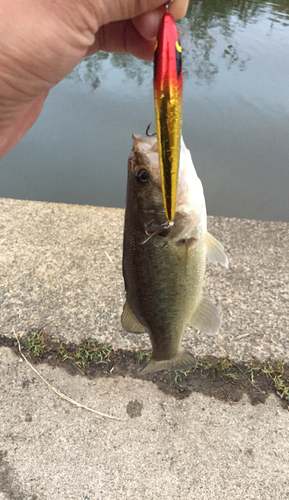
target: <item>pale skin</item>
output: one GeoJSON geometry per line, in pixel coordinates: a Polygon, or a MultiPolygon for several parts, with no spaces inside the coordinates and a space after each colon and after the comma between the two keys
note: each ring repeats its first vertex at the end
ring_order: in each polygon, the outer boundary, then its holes
{"type": "MultiPolygon", "coordinates": [[[[84,57],[99,51],[130,53],[137,57],[148,60],[152,60],[155,40],[159,24],[165,9],[163,0],[0,0],[0,157],[4,156],[21,138],[37,120],[50,89],[64,78],[76,65],[84,57]]],[[[169,6],[169,12],[177,19],[185,15],[189,0],[174,0],[169,6]]]]}

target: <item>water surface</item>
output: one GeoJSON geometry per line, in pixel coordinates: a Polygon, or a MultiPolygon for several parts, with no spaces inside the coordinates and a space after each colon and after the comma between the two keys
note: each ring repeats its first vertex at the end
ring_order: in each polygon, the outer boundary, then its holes
{"type": "MultiPolygon", "coordinates": [[[[209,214],[234,217],[289,221],[289,99],[289,1],[272,2],[256,1],[204,1],[191,2],[187,16],[181,23],[184,35],[184,106],[183,135],[204,186],[209,214]]],[[[68,77],[51,91],[39,120],[14,149],[0,161],[0,197],[120,207],[125,207],[127,160],[131,147],[131,133],[144,133],[148,123],[154,119],[152,83],[152,65],[127,55],[99,53],[82,62],[68,77]]]]}

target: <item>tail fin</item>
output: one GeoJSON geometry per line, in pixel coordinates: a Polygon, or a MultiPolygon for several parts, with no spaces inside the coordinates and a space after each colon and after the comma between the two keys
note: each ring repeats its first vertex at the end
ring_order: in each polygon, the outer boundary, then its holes
{"type": "Polygon", "coordinates": [[[142,374],[151,373],[163,370],[182,370],[184,371],[197,365],[197,358],[187,351],[184,350],[174,357],[168,360],[156,360],[152,358],[141,372],[142,374]]]}

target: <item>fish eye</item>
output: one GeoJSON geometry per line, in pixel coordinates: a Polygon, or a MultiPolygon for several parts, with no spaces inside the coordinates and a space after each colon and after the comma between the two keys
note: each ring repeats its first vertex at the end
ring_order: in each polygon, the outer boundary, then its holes
{"type": "Polygon", "coordinates": [[[137,180],[143,185],[148,183],[149,179],[149,174],[147,170],[143,168],[137,170],[136,175],[137,180]]]}

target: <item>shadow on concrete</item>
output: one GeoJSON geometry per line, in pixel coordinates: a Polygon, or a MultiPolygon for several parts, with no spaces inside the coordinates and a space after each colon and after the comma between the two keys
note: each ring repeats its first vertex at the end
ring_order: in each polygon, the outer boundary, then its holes
{"type": "MultiPolygon", "coordinates": [[[[177,399],[183,399],[189,397],[192,392],[197,392],[205,395],[231,404],[240,401],[246,393],[251,405],[264,404],[268,396],[274,391],[280,398],[284,409],[289,409],[289,365],[280,361],[269,361],[262,363],[257,360],[249,364],[243,363],[236,363],[227,358],[218,358],[211,356],[204,358],[199,358],[196,367],[185,372],[179,370],[170,372],[166,371],[142,375],[142,370],[148,361],[151,354],[148,350],[134,351],[119,349],[115,350],[106,344],[99,344],[93,339],[85,339],[78,344],[71,342],[65,343],[55,339],[44,332],[38,331],[21,338],[21,349],[32,364],[46,363],[53,367],[58,366],[73,376],[79,374],[91,379],[101,377],[110,378],[120,376],[143,380],[154,383],[164,394],[169,395],[177,399]],[[32,353],[37,351],[39,345],[37,356],[32,353]]],[[[16,338],[0,337],[0,346],[10,347],[14,352],[19,354],[16,338]]],[[[140,409],[133,407],[129,409],[133,417],[140,409]]]]}

